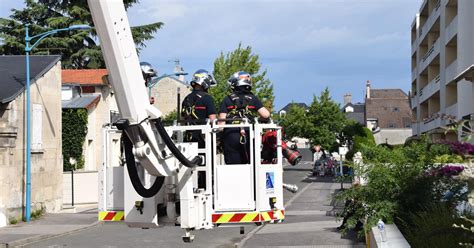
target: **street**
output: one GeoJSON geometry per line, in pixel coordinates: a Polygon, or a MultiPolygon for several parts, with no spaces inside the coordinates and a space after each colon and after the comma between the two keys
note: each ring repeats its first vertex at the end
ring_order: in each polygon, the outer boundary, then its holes
{"type": "Polygon", "coordinates": [[[26,245],[26,247],[233,247],[237,245],[245,247],[279,246],[314,245],[340,245],[350,247],[355,243],[353,239],[342,238],[335,228],[339,225],[334,216],[337,204],[331,201],[331,193],[340,188],[340,184],[329,178],[318,178],[310,177],[310,170],[312,162],[303,161],[295,167],[285,166],[284,183],[297,184],[300,190],[295,194],[285,191],[286,219],[282,224],[269,224],[259,227],[252,225],[245,226],[245,235],[240,235],[240,226],[220,227],[210,230],[197,231],[194,242],[190,244],[182,241],[181,237],[185,232],[178,227],[166,225],[156,229],[141,229],[129,228],[123,223],[103,223],[79,232],[26,245]]]}

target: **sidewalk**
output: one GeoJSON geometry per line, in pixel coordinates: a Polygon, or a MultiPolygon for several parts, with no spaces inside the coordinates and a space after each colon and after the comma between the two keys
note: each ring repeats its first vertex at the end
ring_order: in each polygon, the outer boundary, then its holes
{"type": "MultiPolygon", "coordinates": [[[[338,203],[331,200],[331,196],[340,188],[340,183],[335,182],[332,178],[308,177],[302,181],[305,183],[296,196],[286,204],[285,222],[282,224],[268,224],[256,229],[245,238],[239,245],[239,247],[365,247],[364,243],[357,240],[355,233],[351,233],[344,237],[341,236],[340,232],[336,229],[342,222],[336,222],[336,213],[341,211],[343,207],[343,203],[338,203]]],[[[348,184],[344,184],[345,189],[351,186],[348,184]]]]}
{"type": "Polygon", "coordinates": [[[0,229],[0,248],[7,247],[15,247],[42,240],[67,234],[87,228],[98,224],[97,218],[97,208],[88,206],[89,207],[80,207],[76,208],[76,213],[62,213],[46,214],[42,217],[29,223],[22,222],[16,225],[11,225],[0,229]]]}

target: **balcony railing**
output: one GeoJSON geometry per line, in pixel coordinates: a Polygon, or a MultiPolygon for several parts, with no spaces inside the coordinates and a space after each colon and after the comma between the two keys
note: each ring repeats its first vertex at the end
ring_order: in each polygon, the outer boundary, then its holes
{"type": "Polygon", "coordinates": [[[439,9],[441,5],[441,0],[438,0],[434,10],[433,13],[439,10],[439,9]]]}
{"type": "Polygon", "coordinates": [[[439,43],[439,39],[437,39],[433,44],[426,54],[423,57],[423,62],[425,62],[434,51],[435,50],[435,46],[439,43]]]}
{"type": "Polygon", "coordinates": [[[430,97],[440,90],[440,85],[439,83],[440,79],[440,75],[438,75],[419,91],[424,93],[424,97],[422,93],[420,96],[420,102],[423,102],[430,97]]]}
{"type": "Polygon", "coordinates": [[[458,114],[457,112],[458,108],[457,103],[455,103],[450,106],[446,107],[445,111],[445,115],[446,114],[448,118],[456,119],[456,118],[458,114]]]}
{"type": "Polygon", "coordinates": [[[419,36],[424,36],[425,32],[428,33],[432,26],[432,25],[436,19],[437,15],[438,10],[439,11],[441,4],[441,0],[438,0],[437,5],[436,3],[435,7],[429,15],[425,22],[422,26],[420,31],[419,36]],[[429,24],[431,25],[428,25],[429,24]]]}
{"type": "Polygon", "coordinates": [[[458,18],[457,16],[453,18],[453,19],[446,28],[445,35],[445,42],[448,43],[454,37],[458,30],[458,18]]]}
{"type": "Polygon", "coordinates": [[[458,71],[457,60],[454,60],[446,69],[446,83],[448,83],[452,80],[458,75],[458,71]]]}

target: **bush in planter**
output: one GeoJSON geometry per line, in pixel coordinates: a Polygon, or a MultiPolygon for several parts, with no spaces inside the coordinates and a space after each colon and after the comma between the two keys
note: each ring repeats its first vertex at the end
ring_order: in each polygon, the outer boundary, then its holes
{"type": "Polygon", "coordinates": [[[435,164],[439,164],[456,163],[461,163],[463,162],[463,158],[459,155],[456,155],[445,154],[441,155],[438,155],[434,157],[433,161],[435,164]]]}
{"type": "MultiPolygon", "coordinates": [[[[358,199],[358,207],[349,218],[346,230],[354,227],[357,220],[366,220],[365,230],[368,231],[380,218],[390,224],[399,217],[408,223],[412,222],[406,213],[420,211],[428,205],[442,201],[445,194],[448,190],[454,193],[448,202],[452,206],[465,198],[465,193],[461,193],[465,183],[438,173],[443,166],[433,164],[433,156],[438,155],[446,151],[445,147],[440,146],[433,149],[433,145],[425,138],[418,142],[414,142],[402,148],[389,149],[385,147],[362,146],[362,152],[364,156],[364,166],[353,166],[357,175],[365,175],[369,179],[367,185],[354,188],[342,192],[336,197],[342,200],[358,199]]],[[[348,211],[344,210],[342,215],[347,215],[348,211]]]]}
{"type": "Polygon", "coordinates": [[[472,242],[471,234],[464,230],[460,230],[453,227],[453,223],[461,223],[465,225],[469,225],[466,221],[460,218],[454,210],[448,205],[444,203],[435,203],[425,207],[421,211],[415,212],[410,212],[407,216],[412,221],[408,222],[401,221],[400,228],[412,247],[431,247],[429,248],[440,247],[446,248],[453,247],[459,247],[459,243],[472,242]]]}

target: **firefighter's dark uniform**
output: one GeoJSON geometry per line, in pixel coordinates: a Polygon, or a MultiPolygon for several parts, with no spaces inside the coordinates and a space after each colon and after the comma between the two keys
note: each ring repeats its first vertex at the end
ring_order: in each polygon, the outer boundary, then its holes
{"type": "MultiPolygon", "coordinates": [[[[246,164],[250,162],[250,146],[249,133],[248,129],[243,130],[244,132],[239,128],[226,128],[223,135],[224,157],[226,164],[246,164]]],[[[241,91],[235,91],[234,93],[226,97],[225,97],[220,109],[220,113],[227,113],[227,119],[245,117],[252,121],[258,110],[263,107],[262,103],[256,96],[249,92],[241,91]]]]}
{"type": "MultiPolygon", "coordinates": [[[[208,115],[216,114],[216,109],[212,97],[206,92],[199,90],[194,89],[189,95],[184,98],[182,105],[182,110],[181,114],[184,119],[188,125],[201,125],[205,124],[205,120],[210,116],[208,115]]],[[[205,142],[199,130],[188,133],[186,141],[191,142],[198,142],[199,148],[203,148],[205,146],[205,142]]]]}
{"type": "MultiPolygon", "coordinates": [[[[216,114],[216,110],[213,99],[207,92],[200,90],[194,89],[183,101],[181,114],[185,121],[187,125],[204,125],[207,118],[209,118],[209,115],[216,114]]],[[[198,148],[204,148],[206,144],[201,132],[202,131],[196,130],[194,131],[187,131],[185,135],[185,141],[190,142],[198,142],[198,148]]],[[[205,188],[206,176],[204,171],[198,171],[198,188],[205,188]]]]}

